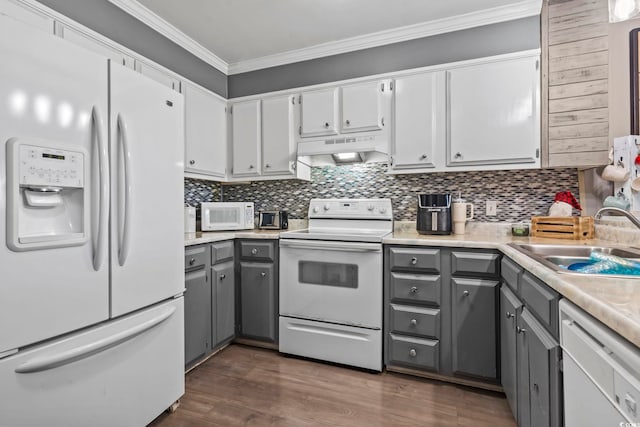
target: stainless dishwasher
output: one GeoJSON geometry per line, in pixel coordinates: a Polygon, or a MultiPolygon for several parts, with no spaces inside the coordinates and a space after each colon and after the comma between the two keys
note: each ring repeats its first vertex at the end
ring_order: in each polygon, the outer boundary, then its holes
{"type": "Polygon", "coordinates": [[[640,425],[640,412],[638,406],[640,402],[640,350],[579,308],[565,300],[560,300],[560,334],[561,344],[564,354],[563,362],[564,380],[564,415],[566,427],[582,427],[633,426],[640,425]]]}

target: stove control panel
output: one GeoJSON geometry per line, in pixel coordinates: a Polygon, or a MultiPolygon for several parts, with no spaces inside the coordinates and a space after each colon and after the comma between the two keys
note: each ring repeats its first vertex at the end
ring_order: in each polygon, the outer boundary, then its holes
{"type": "Polygon", "coordinates": [[[393,216],[391,201],[390,199],[312,199],[309,208],[309,218],[325,218],[348,219],[369,219],[392,220],[393,216]]]}

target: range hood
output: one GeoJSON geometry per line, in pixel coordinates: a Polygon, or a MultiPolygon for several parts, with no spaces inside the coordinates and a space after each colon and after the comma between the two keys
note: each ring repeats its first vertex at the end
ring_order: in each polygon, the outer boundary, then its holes
{"type": "Polygon", "coordinates": [[[360,134],[342,135],[327,137],[321,139],[299,140],[297,147],[298,161],[309,166],[329,166],[358,163],[379,163],[388,161],[388,148],[389,144],[387,132],[378,132],[374,134],[369,132],[360,134]]]}

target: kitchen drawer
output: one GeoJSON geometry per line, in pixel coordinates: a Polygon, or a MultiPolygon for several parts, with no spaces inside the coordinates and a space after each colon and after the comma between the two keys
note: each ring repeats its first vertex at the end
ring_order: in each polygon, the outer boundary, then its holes
{"type": "Polygon", "coordinates": [[[240,241],[240,255],[242,260],[273,262],[275,259],[275,246],[274,242],[268,241],[240,241]]]}
{"type": "Polygon", "coordinates": [[[439,338],[440,334],[440,309],[424,308],[406,306],[390,304],[390,332],[395,333],[399,333],[415,335],[427,338],[439,338]]]}
{"type": "Polygon", "coordinates": [[[431,273],[440,273],[440,253],[440,249],[424,249],[412,248],[390,247],[390,266],[393,271],[404,270],[431,273]]]}
{"type": "Polygon", "coordinates": [[[227,261],[232,260],[234,255],[234,240],[229,240],[231,241],[227,241],[211,244],[211,264],[213,265],[227,261]]]}
{"type": "Polygon", "coordinates": [[[527,272],[525,272],[522,277],[520,284],[520,294],[525,304],[534,315],[538,318],[545,328],[549,330],[554,337],[558,339],[559,333],[558,318],[559,314],[558,310],[559,294],[527,272]]]}
{"type": "Polygon", "coordinates": [[[390,282],[390,296],[392,302],[409,302],[427,304],[440,305],[441,299],[441,275],[424,275],[401,273],[391,273],[390,282]]]}
{"type": "Polygon", "coordinates": [[[451,254],[451,259],[452,275],[468,275],[490,277],[497,277],[499,273],[500,255],[496,253],[478,252],[471,252],[453,251],[451,254]]]}
{"type": "Polygon", "coordinates": [[[195,270],[201,268],[205,266],[207,262],[208,252],[208,247],[204,245],[193,247],[189,247],[185,249],[185,270],[188,271],[195,270]]]}
{"type": "Polygon", "coordinates": [[[521,278],[523,273],[523,269],[519,265],[515,263],[511,260],[505,257],[503,257],[501,261],[501,274],[504,281],[518,296],[519,292],[521,278]]]}
{"type": "Polygon", "coordinates": [[[400,336],[393,334],[389,334],[389,363],[395,363],[428,370],[438,371],[439,367],[439,341],[400,336]]]}

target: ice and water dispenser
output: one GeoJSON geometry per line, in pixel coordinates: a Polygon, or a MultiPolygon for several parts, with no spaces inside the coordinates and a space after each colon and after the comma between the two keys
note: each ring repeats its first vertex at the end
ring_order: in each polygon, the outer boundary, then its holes
{"type": "Polygon", "coordinates": [[[7,246],[14,251],[21,251],[79,245],[84,244],[88,237],[89,218],[88,175],[88,154],[83,148],[41,140],[14,138],[7,142],[7,246]]]}

